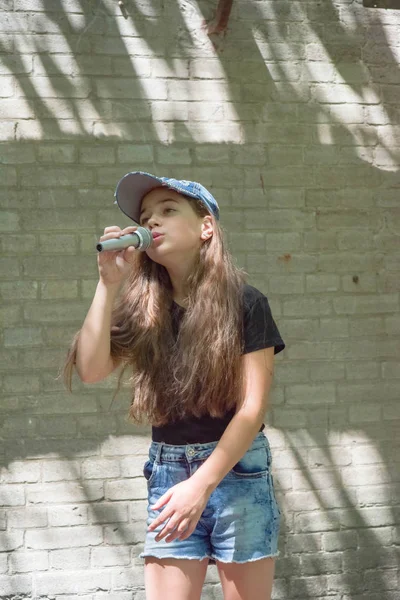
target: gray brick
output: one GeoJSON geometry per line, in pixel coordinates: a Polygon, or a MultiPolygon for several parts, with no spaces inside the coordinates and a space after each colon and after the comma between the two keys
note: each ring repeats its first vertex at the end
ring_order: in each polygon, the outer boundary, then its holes
{"type": "Polygon", "coordinates": [[[135,544],[139,542],[144,542],[145,534],[144,522],[137,521],[130,524],[121,523],[117,525],[107,526],[104,527],[104,539],[106,544],[111,545],[120,545],[122,540],[126,543],[135,544]]]}
{"type": "Polygon", "coordinates": [[[178,165],[182,164],[187,165],[192,163],[192,159],[189,150],[186,148],[175,148],[167,147],[165,148],[161,147],[157,148],[156,155],[156,159],[160,164],[164,165],[178,165]]]}
{"type": "Polygon", "coordinates": [[[48,568],[48,556],[47,552],[34,551],[32,552],[22,550],[12,552],[10,556],[10,568],[12,574],[19,573],[32,573],[32,565],[34,565],[36,571],[46,571],[48,568]]]}
{"type": "MultiPolygon", "coordinates": [[[[93,176],[91,170],[86,167],[43,167],[25,167],[21,173],[20,183],[25,187],[54,187],[67,186],[71,188],[89,184],[93,182],[93,176]]],[[[66,217],[69,215],[66,213],[66,217]]]]}
{"type": "MultiPolygon", "coordinates": [[[[95,83],[96,96],[99,98],[120,98],[139,99],[143,98],[143,90],[142,85],[131,78],[113,78],[112,83],[110,79],[105,79],[98,77],[95,83]]],[[[148,100],[167,100],[167,86],[165,81],[158,80],[156,81],[152,81],[152,85],[146,90],[146,93],[148,100]]],[[[174,99],[172,95],[170,99],[174,99]]]]}
{"type": "Polygon", "coordinates": [[[90,507],[89,512],[90,521],[92,524],[99,523],[117,523],[128,522],[128,504],[124,502],[111,502],[109,503],[98,503],[90,507]]]}
{"type": "Polygon", "coordinates": [[[63,144],[49,143],[44,145],[40,145],[37,150],[37,153],[39,162],[49,163],[56,164],[72,163],[76,161],[76,157],[77,153],[74,145],[70,144],[63,144]]]}
{"type": "Polygon", "coordinates": [[[37,420],[33,418],[26,416],[13,416],[11,412],[11,414],[5,418],[1,424],[0,429],[1,435],[8,439],[15,439],[16,436],[21,437],[34,437],[37,433],[37,420]]]}
{"type": "MultiPolygon", "coordinates": [[[[191,103],[175,101],[153,101],[151,111],[153,121],[171,121],[175,122],[179,121],[183,122],[188,120],[200,121],[205,120],[204,115],[207,109],[205,104],[199,103],[191,103]]],[[[223,115],[221,106],[221,115],[223,115]]]]}
{"type": "Polygon", "coordinates": [[[230,157],[230,150],[228,145],[222,147],[206,144],[204,144],[194,150],[196,159],[198,163],[205,164],[228,164],[230,157]]]}
{"type": "Polygon", "coordinates": [[[82,146],[79,151],[79,158],[81,163],[86,164],[91,164],[95,165],[102,164],[115,164],[115,148],[106,146],[82,146]]]}
{"type": "MultiPolygon", "coordinates": [[[[37,207],[40,209],[45,209],[57,207],[57,211],[62,208],[66,208],[70,214],[72,208],[77,205],[75,194],[75,190],[67,189],[62,189],[58,188],[56,189],[49,188],[51,189],[40,189],[36,191],[32,190],[31,193],[36,194],[37,192],[37,207]]],[[[46,213],[49,211],[43,211],[38,214],[35,229],[40,229],[40,225],[42,219],[46,219],[46,213]]],[[[47,221],[50,224],[46,231],[52,231],[52,226],[56,227],[57,220],[55,219],[53,214],[53,217],[47,221]]],[[[68,222],[67,217],[66,210],[62,216],[65,217],[64,221],[68,222]]],[[[80,190],[76,191],[79,195],[80,190]]]]}
{"type": "Polygon", "coordinates": [[[306,275],[306,286],[307,292],[312,293],[331,292],[335,292],[340,290],[340,279],[338,275],[326,273],[320,273],[316,274],[310,274],[306,275]]]}
{"type": "MultiPolygon", "coordinates": [[[[10,506],[14,506],[25,505],[24,485],[8,485],[2,484],[0,491],[0,505],[3,507],[10,506]]],[[[9,548],[3,548],[1,543],[0,545],[5,551],[9,548]]],[[[0,537],[1,538],[2,533],[0,537]]]]}
{"type": "Polygon", "coordinates": [[[5,347],[18,347],[25,346],[23,347],[39,346],[43,344],[41,328],[27,327],[23,328],[4,329],[4,343],[5,347]]]}
{"type": "Polygon", "coordinates": [[[228,234],[228,239],[231,246],[236,251],[246,251],[263,250],[265,246],[265,234],[260,232],[261,233],[242,233],[240,236],[232,232],[231,234],[228,234]]]}
{"type": "Polygon", "coordinates": [[[15,258],[0,258],[0,275],[6,279],[15,279],[19,277],[20,269],[20,265],[19,261],[15,258]]]}
{"type": "Polygon", "coordinates": [[[3,597],[11,597],[16,595],[14,594],[19,594],[24,595],[32,593],[32,579],[31,575],[18,575],[6,576],[2,575],[0,578],[0,588],[2,591],[3,597]]]}
{"type": "Polygon", "coordinates": [[[151,145],[143,144],[142,145],[136,144],[119,144],[117,151],[117,159],[118,163],[129,163],[133,165],[138,162],[141,163],[154,163],[153,148],[151,145]]]}
{"type": "Polygon", "coordinates": [[[27,502],[33,504],[50,504],[54,503],[58,504],[68,502],[81,502],[96,501],[103,498],[103,487],[101,482],[89,483],[83,487],[80,483],[65,482],[61,483],[41,484],[29,486],[27,493],[27,502]]]}
{"type": "Polygon", "coordinates": [[[336,552],[332,552],[328,554],[312,553],[306,555],[302,557],[302,568],[305,576],[318,575],[325,573],[329,574],[342,571],[342,555],[340,551],[336,552]]]}
{"type": "MultiPolygon", "coordinates": [[[[2,322],[0,456],[3,464],[0,521],[0,588],[8,595],[50,597],[61,600],[144,600],[143,561],[137,557],[143,548],[148,493],[142,471],[150,443],[150,427],[133,427],[127,418],[131,394],[127,388],[110,407],[116,377],[88,386],[74,374],[73,395],[66,392],[58,375],[71,340],[87,313],[98,279],[95,244],[105,224],[131,225],[112,200],[116,182],[129,170],[157,171],[157,162],[164,165],[162,174],[203,182],[218,199],[229,248],[251,282],[267,295],[287,348],[278,358],[267,431],[274,453],[278,500],[285,511],[273,596],[333,600],[382,600],[397,600],[396,542],[397,490],[392,478],[397,462],[400,331],[399,319],[398,186],[399,78],[394,61],[399,26],[393,11],[379,11],[380,26],[370,23],[362,4],[300,7],[288,2],[234,2],[227,38],[206,39],[201,29],[202,14],[195,14],[196,38],[173,3],[137,1],[126,21],[111,0],[103,2],[113,19],[78,6],[76,2],[48,3],[48,21],[43,6],[32,0],[6,0],[3,7],[0,78],[3,119],[0,123],[0,204],[3,210],[1,247],[0,318],[2,322]],[[392,111],[377,110],[383,97],[392,111]],[[165,26],[156,39],[153,34],[161,20],[165,26]],[[31,586],[32,563],[35,567],[35,591],[31,586]],[[371,83],[362,95],[357,87],[371,83]],[[343,32],[353,38],[343,42],[343,32]]],[[[208,569],[202,598],[223,598],[216,567],[208,569]]]]}
{"type": "MultiPolygon", "coordinates": [[[[88,210],[84,210],[74,211],[70,209],[66,209],[31,211],[23,215],[22,222],[24,228],[37,231],[44,231],[47,233],[57,231],[73,230],[74,232],[78,229],[84,229],[95,230],[95,212],[88,210]]],[[[51,252],[51,244],[48,244],[48,251],[51,252]]],[[[74,181],[73,174],[71,171],[71,182],[74,181]]]]}
{"type": "Polygon", "coordinates": [[[281,273],[312,272],[316,270],[318,257],[310,255],[298,253],[294,254],[287,252],[280,254],[270,252],[266,254],[248,254],[248,268],[250,272],[255,274],[260,273],[281,273]]]}
{"type": "Polygon", "coordinates": [[[18,509],[10,510],[8,516],[8,522],[10,527],[14,529],[36,528],[46,527],[48,522],[47,517],[47,511],[45,508],[29,507],[25,507],[22,509],[18,509]]]}
{"type": "MultiPolygon", "coordinates": [[[[75,280],[79,277],[91,277],[95,276],[97,270],[96,257],[82,256],[33,256],[23,260],[23,268],[24,272],[27,276],[41,278],[45,277],[50,279],[54,278],[58,279],[61,277],[65,279],[71,279],[75,280]]],[[[73,304],[71,308],[75,308],[73,304]]]]}
{"type": "Polygon", "coordinates": [[[114,416],[106,415],[94,415],[92,416],[81,416],[78,423],[80,434],[84,436],[84,437],[89,436],[105,435],[107,436],[116,431],[116,425],[114,416]]]}
{"type": "MultiPolygon", "coordinates": [[[[0,136],[3,141],[8,140],[15,140],[15,134],[16,126],[14,122],[10,121],[0,121],[0,136]]],[[[7,172],[10,182],[13,176],[9,171],[8,171],[4,171],[5,175],[7,172]]],[[[15,174],[15,171],[11,172],[15,174]]],[[[0,173],[2,171],[0,168],[0,173]]],[[[3,103],[3,97],[2,100],[3,103]]]]}
{"type": "Polygon", "coordinates": [[[82,465],[82,476],[86,479],[99,478],[101,479],[108,478],[106,479],[120,477],[120,471],[119,464],[117,460],[109,459],[89,459],[84,461],[82,465]]]}
{"type": "Polygon", "coordinates": [[[316,231],[308,232],[308,231],[303,233],[303,238],[304,248],[306,251],[333,250],[337,249],[337,235],[335,231],[320,232],[316,231]]]}
{"type": "Polygon", "coordinates": [[[50,417],[42,417],[40,421],[39,426],[40,435],[46,437],[72,437],[76,434],[77,430],[77,422],[73,416],[69,417],[64,417],[52,416],[50,417]]]}
{"type": "Polygon", "coordinates": [[[311,385],[299,384],[286,386],[285,395],[288,404],[296,405],[297,404],[305,405],[310,404],[314,405],[319,404],[335,403],[335,389],[334,385],[325,382],[324,385],[311,385]]]}
{"type": "Polygon", "coordinates": [[[58,323],[62,320],[65,324],[69,321],[77,321],[85,317],[85,308],[88,309],[82,303],[74,302],[65,303],[59,302],[50,304],[42,302],[42,303],[27,305],[24,312],[25,318],[27,321],[35,323],[58,323]]]}
{"type": "Polygon", "coordinates": [[[40,379],[38,375],[30,374],[25,372],[5,375],[3,379],[3,388],[6,393],[38,393],[40,389],[40,379]]]}
{"type": "Polygon", "coordinates": [[[398,298],[397,294],[382,294],[378,295],[372,295],[364,297],[341,297],[332,299],[335,311],[340,314],[371,314],[393,312],[398,309],[398,298]]]}
{"type": "Polygon", "coordinates": [[[86,571],[78,570],[66,570],[61,573],[59,572],[54,573],[52,572],[38,574],[36,578],[36,593],[43,596],[47,595],[62,594],[60,595],[68,594],[79,595],[96,591],[100,589],[107,591],[111,591],[111,572],[106,570],[92,569],[86,571]]]}
{"type": "Polygon", "coordinates": [[[70,569],[88,569],[90,562],[90,548],[75,548],[72,550],[68,549],[62,550],[51,550],[49,555],[51,569],[60,569],[64,571],[70,569]]]}
{"type": "Polygon", "coordinates": [[[303,275],[290,274],[292,275],[271,275],[268,279],[270,289],[277,295],[280,294],[300,294],[304,292],[305,288],[303,275]]]}
{"type": "Polygon", "coordinates": [[[349,274],[342,276],[342,285],[343,291],[348,292],[360,293],[365,292],[377,292],[377,277],[376,273],[363,273],[359,276],[357,276],[357,280],[354,282],[354,276],[349,274]]]}
{"type": "Polygon", "coordinates": [[[327,532],[322,535],[322,543],[323,549],[327,552],[343,551],[347,549],[356,549],[358,545],[357,534],[355,531],[340,531],[336,532],[327,532]]]}
{"type": "Polygon", "coordinates": [[[374,317],[370,316],[366,317],[359,316],[359,312],[358,310],[354,317],[349,317],[349,331],[351,336],[356,337],[372,335],[380,335],[384,334],[385,329],[384,320],[383,316],[374,317]]]}
{"type": "MultiPolygon", "coordinates": [[[[71,460],[55,460],[47,461],[47,460],[43,462],[42,468],[43,476],[43,482],[60,481],[68,481],[80,479],[81,473],[80,462],[71,460]]],[[[51,428],[52,421],[48,421],[51,428]]]]}
{"type": "MultiPolygon", "coordinates": [[[[23,144],[12,142],[14,143],[0,144],[0,163],[7,164],[15,164],[34,163],[35,159],[34,148],[33,144],[23,144]]],[[[2,110],[6,110],[8,101],[2,101],[2,110]]],[[[18,106],[17,102],[13,99],[8,102],[13,102],[14,106],[18,106]]],[[[26,110],[24,115],[26,118],[26,110]]],[[[14,114],[13,117],[18,116],[14,114]]]]}
{"type": "Polygon", "coordinates": [[[325,382],[341,380],[345,380],[345,364],[337,362],[332,362],[330,361],[326,363],[320,362],[313,362],[309,363],[310,369],[310,377],[311,381],[320,382],[325,382]]]}
{"type": "Polygon", "coordinates": [[[133,500],[142,499],[147,497],[147,490],[143,476],[142,478],[136,478],[112,481],[105,483],[106,496],[107,500],[133,500]]]}
{"type": "Polygon", "coordinates": [[[3,300],[14,300],[17,298],[24,300],[31,300],[37,298],[37,294],[38,286],[37,282],[31,281],[18,281],[14,282],[6,282],[0,283],[0,294],[3,300]]]}
{"type": "Polygon", "coordinates": [[[72,504],[72,505],[49,507],[48,512],[49,525],[57,527],[84,525],[88,525],[88,507],[81,504],[72,504]]]}
{"type": "Polygon", "coordinates": [[[130,563],[130,553],[129,548],[119,547],[92,548],[91,558],[92,566],[95,567],[128,566],[130,563]]]}
{"type": "Polygon", "coordinates": [[[73,281],[49,281],[41,282],[40,287],[40,295],[43,300],[56,299],[72,299],[77,298],[78,294],[78,281],[71,280],[73,281]]]}

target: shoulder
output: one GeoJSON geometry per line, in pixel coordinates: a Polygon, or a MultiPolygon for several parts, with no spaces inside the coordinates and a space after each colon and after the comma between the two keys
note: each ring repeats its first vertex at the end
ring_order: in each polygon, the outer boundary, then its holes
{"type": "Polygon", "coordinates": [[[260,302],[264,302],[268,304],[268,300],[266,296],[259,290],[253,286],[248,284],[244,284],[242,292],[243,294],[243,307],[245,312],[250,309],[254,307],[254,305],[260,302]]]}

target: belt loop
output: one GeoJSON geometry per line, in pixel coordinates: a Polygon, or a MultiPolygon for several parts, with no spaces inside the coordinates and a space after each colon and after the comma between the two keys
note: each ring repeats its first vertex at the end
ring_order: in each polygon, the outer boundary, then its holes
{"type": "Polygon", "coordinates": [[[160,463],[161,461],[162,448],[165,442],[160,442],[157,449],[156,459],[157,463],[160,463]]]}

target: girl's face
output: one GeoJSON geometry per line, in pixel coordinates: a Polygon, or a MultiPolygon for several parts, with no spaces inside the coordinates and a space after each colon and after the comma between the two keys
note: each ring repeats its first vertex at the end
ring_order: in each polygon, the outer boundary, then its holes
{"type": "Polygon", "coordinates": [[[153,244],[146,252],[151,259],[163,265],[162,257],[193,254],[198,251],[203,241],[212,236],[212,216],[199,217],[195,212],[189,200],[177,192],[161,186],[151,191],[143,198],[141,206],[140,225],[145,227],[154,233],[161,233],[160,237],[154,239],[153,244]]]}

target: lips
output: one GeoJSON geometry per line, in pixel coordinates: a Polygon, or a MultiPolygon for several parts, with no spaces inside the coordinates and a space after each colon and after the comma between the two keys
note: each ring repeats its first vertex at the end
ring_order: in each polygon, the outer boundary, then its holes
{"type": "Polygon", "coordinates": [[[158,233],[156,232],[152,232],[152,236],[154,240],[155,239],[163,235],[163,234],[158,233]]]}

